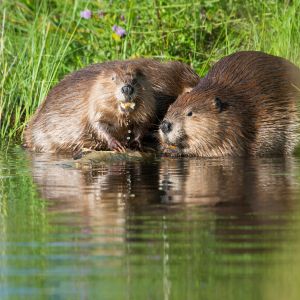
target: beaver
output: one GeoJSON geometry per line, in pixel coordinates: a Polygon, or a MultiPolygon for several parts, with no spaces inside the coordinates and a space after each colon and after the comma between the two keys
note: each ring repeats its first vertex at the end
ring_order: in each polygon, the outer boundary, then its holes
{"type": "Polygon", "coordinates": [[[153,124],[159,124],[171,103],[175,101],[178,96],[196,85],[200,78],[189,66],[178,61],[161,62],[153,59],[140,59],[106,62],[91,65],[68,75],[51,90],[28,124],[24,132],[24,146],[38,152],[75,152],[85,148],[100,150],[113,150],[124,151],[126,147],[140,148],[141,140],[147,131],[153,128],[153,124]]]}
{"type": "Polygon", "coordinates": [[[178,98],[170,107],[160,127],[159,133],[163,152],[172,156],[181,156],[179,155],[206,157],[242,156],[275,156],[290,155],[296,146],[299,136],[299,127],[297,105],[300,95],[300,69],[286,59],[255,51],[241,51],[225,57],[215,64],[203,79],[198,84],[194,89],[178,98]]]}

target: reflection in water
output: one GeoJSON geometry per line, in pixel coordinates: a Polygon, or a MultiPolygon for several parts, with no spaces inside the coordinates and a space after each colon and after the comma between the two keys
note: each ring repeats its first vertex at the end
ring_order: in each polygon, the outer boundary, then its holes
{"type": "Polygon", "coordinates": [[[277,201],[287,203],[280,195],[290,194],[290,186],[293,184],[291,175],[293,163],[292,159],[288,160],[279,159],[275,160],[266,160],[262,159],[250,160],[205,160],[187,159],[185,160],[164,160],[161,164],[160,178],[162,188],[167,192],[164,201],[173,203],[177,202],[192,203],[211,206],[224,205],[229,202],[236,202],[236,204],[250,206],[254,205],[262,206],[267,203],[277,201]]]}
{"type": "MultiPolygon", "coordinates": [[[[84,227],[83,232],[87,232],[92,233],[96,229],[98,233],[101,229],[101,237],[97,238],[103,243],[116,242],[121,242],[127,235],[125,232],[126,213],[131,214],[130,207],[159,202],[159,196],[162,192],[158,190],[158,163],[153,164],[136,162],[130,163],[123,161],[110,164],[99,164],[95,168],[86,170],[77,170],[63,163],[65,161],[53,161],[53,157],[41,153],[40,155],[31,157],[33,179],[37,186],[40,193],[41,197],[52,201],[49,210],[55,211],[74,212],[80,214],[80,222],[84,222],[84,227]]],[[[121,249],[116,252],[110,254],[116,255],[117,253],[122,254],[121,249]]],[[[100,248],[101,252],[106,251],[111,251],[111,249],[104,249],[100,248]]]]}
{"type": "Polygon", "coordinates": [[[16,295],[22,291],[36,297],[65,295],[61,299],[86,299],[94,297],[109,299],[193,299],[206,298],[251,299],[275,294],[269,292],[269,278],[273,268],[277,273],[285,270],[276,263],[278,255],[286,257],[283,245],[298,248],[300,239],[293,234],[297,229],[299,209],[297,201],[299,190],[297,179],[300,163],[295,159],[216,160],[182,159],[164,159],[149,161],[121,161],[97,164],[90,168],[77,169],[66,163],[67,159],[43,154],[34,155],[18,151],[13,152],[0,162],[0,188],[5,200],[1,201],[2,236],[0,242],[2,278],[6,284],[0,286],[0,294],[16,295]]]}
{"type": "MultiPolygon", "coordinates": [[[[261,248],[255,248],[254,240],[259,240],[274,226],[280,226],[287,221],[286,214],[293,209],[292,198],[296,182],[293,176],[293,159],[284,159],[212,160],[187,160],[183,161],[173,160],[166,160],[162,162],[161,173],[161,185],[166,192],[163,201],[167,203],[175,203],[198,204],[215,213],[216,218],[214,226],[216,236],[225,242],[223,246],[227,247],[230,242],[236,244],[236,248],[230,244],[229,249],[233,252],[246,253],[250,251],[262,251],[267,249],[261,248]],[[246,247],[240,248],[242,243],[252,243],[250,249],[246,247]]],[[[260,242],[257,247],[262,247],[260,242]]]]}

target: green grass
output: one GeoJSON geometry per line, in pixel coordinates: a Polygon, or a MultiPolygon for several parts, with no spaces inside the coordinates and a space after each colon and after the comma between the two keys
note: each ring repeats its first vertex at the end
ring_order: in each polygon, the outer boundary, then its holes
{"type": "Polygon", "coordinates": [[[21,1],[5,0],[0,3],[1,24],[0,28],[0,69],[2,73],[0,79],[0,115],[1,121],[0,136],[1,140],[19,140],[25,124],[53,85],[59,81],[65,74],[91,63],[142,56],[155,58],[181,60],[192,65],[203,76],[212,64],[223,56],[236,51],[248,49],[259,50],[285,57],[300,65],[300,1],[285,1],[271,0],[266,2],[257,0],[243,1],[218,1],[214,0],[194,1],[164,1],[156,0],[128,1],[42,0],[25,0],[21,1]],[[128,33],[126,37],[118,41],[113,38],[111,29],[114,24],[124,27],[128,33]],[[80,18],[80,11],[87,8],[93,11],[93,17],[88,20],[80,18]],[[98,17],[98,11],[106,12],[104,17],[98,17]],[[121,14],[125,17],[124,21],[120,19],[121,14]]]}

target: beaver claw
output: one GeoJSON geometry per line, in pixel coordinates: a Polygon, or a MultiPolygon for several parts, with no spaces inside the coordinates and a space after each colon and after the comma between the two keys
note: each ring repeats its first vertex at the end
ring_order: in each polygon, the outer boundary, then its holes
{"type": "Polygon", "coordinates": [[[108,148],[111,150],[119,152],[124,152],[122,153],[126,152],[126,149],[119,141],[115,140],[111,140],[108,144],[108,148]]]}

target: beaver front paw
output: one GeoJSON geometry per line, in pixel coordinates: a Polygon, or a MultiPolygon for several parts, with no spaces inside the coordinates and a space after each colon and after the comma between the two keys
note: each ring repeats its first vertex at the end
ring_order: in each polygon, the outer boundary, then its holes
{"type": "Polygon", "coordinates": [[[140,139],[135,139],[133,140],[128,143],[128,147],[132,150],[134,150],[141,151],[142,149],[142,145],[140,139]]]}
{"type": "Polygon", "coordinates": [[[115,139],[113,139],[108,142],[108,148],[113,151],[122,152],[126,152],[126,148],[117,140],[115,139]]]}

